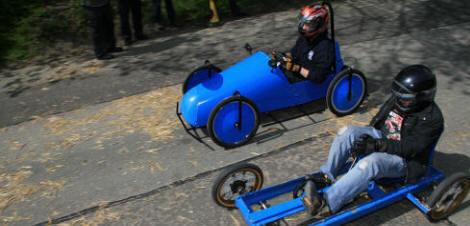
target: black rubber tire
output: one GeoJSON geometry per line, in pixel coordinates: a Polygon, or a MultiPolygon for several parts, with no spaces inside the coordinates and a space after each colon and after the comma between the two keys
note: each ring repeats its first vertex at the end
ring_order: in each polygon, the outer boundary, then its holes
{"type": "Polygon", "coordinates": [[[465,199],[469,192],[470,188],[470,177],[467,173],[460,172],[451,175],[442,181],[433,192],[429,198],[427,203],[431,210],[428,213],[428,218],[432,221],[438,221],[446,218],[452,214],[460,205],[465,199]],[[438,202],[442,199],[444,194],[456,184],[461,184],[463,190],[459,193],[458,193],[456,197],[452,197],[451,203],[447,209],[441,210],[437,207],[438,202]]]}
{"type": "Polygon", "coordinates": [[[264,176],[262,171],[257,165],[249,163],[240,163],[229,167],[221,172],[217,178],[216,178],[212,187],[212,197],[216,204],[223,207],[230,209],[235,208],[235,200],[229,200],[222,198],[220,193],[223,185],[229,177],[233,174],[237,172],[244,171],[249,171],[255,174],[256,180],[255,185],[255,189],[248,192],[260,190],[262,188],[264,180],[264,176]]]}
{"type": "Polygon", "coordinates": [[[254,102],[245,97],[236,95],[228,98],[222,101],[213,108],[215,109],[212,110],[208,120],[207,129],[209,135],[214,142],[219,145],[227,149],[235,148],[243,145],[247,143],[255,136],[257,131],[259,127],[259,120],[260,116],[259,111],[254,102]],[[254,109],[255,113],[255,125],[253,129],[246,139],[240,142],[236,143],[229,143],[222,141],[215,135],[213,127],[214,119],[218,111],[225,105],[229,103],[236,101],[240,101],[244,102],[249,105],[254,109]]]}
{"type": "Polygon", "coordinates": [[[334,108],[332,104],[332,94],[333,90],[336,85],[344,76],[348,76],[349,70],[349,68],[345,68],[334,77],[329,86],[327,91],[326,100],[327,105],[330,111],[334,114],[339,117],[345,116],[351,114],[357,110],[361,105],[364,100],[367,96],[368,92],[368,89],[367,80],[364,74],[360,71],[356,69],[351,69],[352,74],[356,74],[361,77],[361,78],[364,82],[364,89],[365,87],[364,95],[356,106],[350,110],[346,112],[341,112],[334,108]]]}
{"type": "Polygon", "coordinates": [[[197,72],[201,70],[210,69],[214,70],[214,72],[219,73],[222,71],[219,67],[218,67],[214,65],[210,64],[208,65],[204,65],[196,69],[189,74],[183,84],[182,89],[182,93],[185,94],[188,90],[188,84],[190,80],[191,77],[197,72]]]}

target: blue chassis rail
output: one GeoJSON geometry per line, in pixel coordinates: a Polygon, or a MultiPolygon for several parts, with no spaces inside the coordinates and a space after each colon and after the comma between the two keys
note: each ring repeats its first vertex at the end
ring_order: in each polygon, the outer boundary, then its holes
{"type": "MultiPolygon", "coordinates": [[[[371,198],[371,200],[349,209],[345,210],[321,220],[314,222],[308,225],[340,225],[354,220],[392,204],[402,199],[406,198],[410,201],[422,212],[426,214],[431,210],[417,198],[412,194],[423,190],[434,183],[438,183],[444,179],[444,174],[440,171],[431,166],[428,170],[426,175],[417,182],[400,187],[388,192],[383,191],[375,182],[370,182],[368,188],[368,194],[371,198]]],[[[237,207],[241,212],[247,224],[251,226],[255,226],[262,225],[280,220],[286,217],[294,215],[305,210],[300,197],[274,205],[262,210],[255,211],[250,207],[287,193],[292,194],[292,192],[299,183],[303,181],[303,177],[277,185],[265,188],[261,190],[243,195],[238,197],[235,201],[237,207]]],[[[320,193],[325,192],[328,187],[320,191],[320,193]]],[[[392,180],[387,182],[394,182],[392,180]]]]}

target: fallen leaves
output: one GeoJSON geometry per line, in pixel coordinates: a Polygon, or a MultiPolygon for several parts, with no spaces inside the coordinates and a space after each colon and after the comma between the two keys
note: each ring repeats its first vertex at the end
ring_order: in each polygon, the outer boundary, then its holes
{"type": "MultiPolygon", "coordinates": [[[[42,191],[42,197],[49,197],[53,196],[54,192],[60,189],[65,185],[65,181],[52,181],[50,180],[42,181],[37,184],[32,184],[25,182],[33,173],[30,169],[30,167],[22,167],[22,169],[16,172],[11,173],[3,172],[0,175],[0,212],[2,212],[7,208],[13,204],[24,201],[30,197],[37,192],[42,191]]],[[[7,219],[1,219],[4,221],[7,219]]]]}
{"type": "Polygon", "coordinates": [[[139,95],[127,97],[105,104],[92,114],[88,114],[81,112],[74,115],[60,116],[54,116],[46,119],[44,127],[53,135],[61,138],[61,140],[54,142],[53,148],[60,149],[64,149],[72,147],[82,142],[92,138],[96,139],[97,149],[103,149],[103,145],[104,141],[120,136],[124,136],[128,134],[141,133],[147,134],[153,140],[160,140],[171,139],[175,130],[179,124],[178,120],[174,117],[174,108],[180,94],[180,88],[179,85],[164,88],[139,95]]]}

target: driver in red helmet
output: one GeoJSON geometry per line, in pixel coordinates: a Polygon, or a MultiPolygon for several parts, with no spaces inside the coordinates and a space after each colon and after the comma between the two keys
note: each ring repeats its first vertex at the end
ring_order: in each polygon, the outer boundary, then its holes
{"type": "Polygon", "coordinates": [[[311,4],[313,5],[304,6],[300,11],[298,29],[300,35],[297,40],[295,45],[287,55],[287,60],[282,65],[284,69],[295,73],[299,73],[303,77],[318,83],[322,83],[330,72],[331,74],[334,63],[334,43],[328,36],[328,32],[329,12],[326,6],[321,4],[311,4]]]}

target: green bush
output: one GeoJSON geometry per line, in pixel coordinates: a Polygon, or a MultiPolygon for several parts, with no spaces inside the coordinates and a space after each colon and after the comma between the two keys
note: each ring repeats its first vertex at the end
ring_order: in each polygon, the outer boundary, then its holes
{"type": "MultiPolygon", "coordinates": [[[[0,0],[0,63],[7,61],[13,61],[27,58],[37,53],[44,46],[49,46],[59,41],[73,42],[74,43],[88,41],[88,35],[86,23],[85,13],[81,5],[81,0],[44,0],[40,1],[36,0],[0,0]]],[[[189,24],[199,26],[208,24],[209,6],[208,0],[173,0],[178,24],[187,25],[189,24]]],[[[269,11],[283,9],[287,7],[296,7],[311,1],[299,0],[237,0],[238,4],[242,10],[246,11],[251,14],[257,14],[269,11]]],[[[143,0],[144,23],[151,23],[153,13],[152,0],[143,0]]],[[[222,19],[227,19],[230,12],[228,0],[217,0],[218,12],[222,19]]],[[[117,8],[117,0],[112,0],[112,4],[115,9],[117,8]]],[[[162,8],[163,14],[167,14],[164,5],[162,8]]]]}
{"type": "Polygon", "coordinates": [[[69,41],[76,42],[86,37],[86,28],[83,10],[80,5],[80,0],[60,1],[55,1],[54,5],[46,5],[38,4],[37,1],[29,1],[23,0],[17,1],[7,1],[2,0],[2,24],[0,42],[2,53],[0,56],[0,62],[5,61],[11,61],[24,59],[37,53],[41,46],[47,46],[59,41],[69,41]]]}

